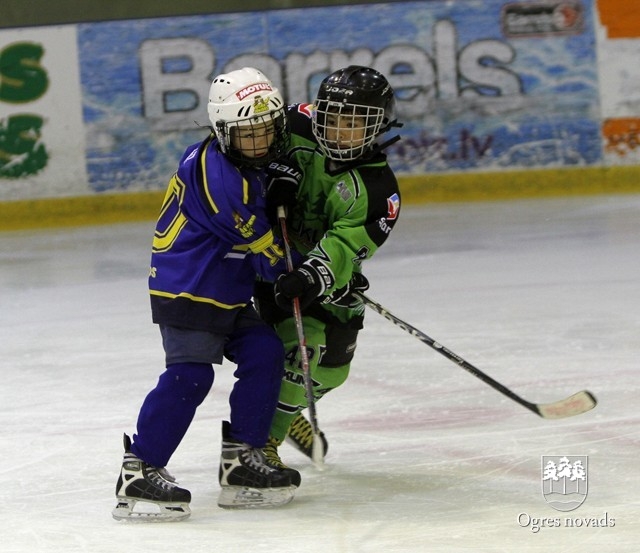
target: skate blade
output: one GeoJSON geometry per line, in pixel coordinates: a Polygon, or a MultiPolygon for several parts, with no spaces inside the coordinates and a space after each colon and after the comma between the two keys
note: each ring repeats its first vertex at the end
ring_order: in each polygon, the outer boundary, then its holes
{"type": "Polygon", "coordinates": [[[292,501],[296,487],[294,486],[275,488],[255,488],[235,486],[226,486],[222,488],[218,501],[218,506],[227,509],[243,509],[276,507],[285,505],[292,501]]]}
{"type": "Polygon", "coordinates": [[[175,522],[183,520],[189,517],[191,513],[190,508],[188,503],[170,503],[154,502],[124,498],[118,498],[118,503],[112,511],[112,515],[114,519],[119,521],[142,522],[175,522]]]}

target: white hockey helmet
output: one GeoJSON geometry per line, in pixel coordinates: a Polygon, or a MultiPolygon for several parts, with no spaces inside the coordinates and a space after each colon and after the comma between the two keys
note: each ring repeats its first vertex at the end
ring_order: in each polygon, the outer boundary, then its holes
{"type": "Polygon", "coordinates": [[[221,151],[234,160],[244,165],[261,166],[285,154],[289,143],[290,135],[285,112],[285,104],[278,90],[262,72],[254,68],[244,68],[219,75],[213,79],[209,93],[208,112],[212,127],[218,140],[221,151]],[[263,139],[268,135],[268,151],[264,147],[264,139],[259,147],[256,142],[254,151],[244,145],[242,151],[233,142],[234,133],[243,132],[252,135],[251,129],[255,129],[256,140],[263,139]]]}

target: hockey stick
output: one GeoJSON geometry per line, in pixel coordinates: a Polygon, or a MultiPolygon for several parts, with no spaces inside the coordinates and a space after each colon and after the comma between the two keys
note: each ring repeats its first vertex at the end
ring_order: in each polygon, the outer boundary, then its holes
{"type": "Polygon", "coordinates": [[[586,390],[578,392],[566,398],[552,403],[538,404],[530,402],[522,398],[447,348],[413,326],[395,316],[381,305],[358,291],[354,293],[363,303],[405,331],[412,335],[490,386],[541,417],[547,419],[560,419],[579,415],[592,409],[597,405],[597,401],[593,394],[586,390]]]}
{"type": "MultiPolygon", "coordinates": [[[[309,417],[313,435],[312,450],[312,460],[318,469],[322,470],[324,466],[323,444],[320,434],[313,391],[313,382],[311,377],[310,368],[299,298],[295,296],[292,301],[294,318],[298,339],[303,375],[303,379],[305,387],[309,417]]],[[[283,206],[277,207],[277,213],[282,235],[285,251],[287,269],[289,273],[294,270],[286,223],[286,214],[283,206]]]]}

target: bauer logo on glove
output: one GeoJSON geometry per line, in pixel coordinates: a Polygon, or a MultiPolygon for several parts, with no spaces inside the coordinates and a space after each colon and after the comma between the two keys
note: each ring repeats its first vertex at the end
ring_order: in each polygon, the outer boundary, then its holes
{"type": "Polygon", "coordinates": [[[266,169],[267,178],[266,193],[266,197],[267,205],[274,207],[283,206],[290,207],[294,205],[296,201],[296,197],[302,178],[302,172],[295,163],[289,160],[276,160],[268,165],[266,169]]]}

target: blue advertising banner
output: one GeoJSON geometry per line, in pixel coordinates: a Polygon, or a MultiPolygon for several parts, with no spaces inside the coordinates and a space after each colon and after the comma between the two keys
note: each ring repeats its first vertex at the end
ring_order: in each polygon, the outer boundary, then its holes
{"type": "Polygon", "coordinates": [[[591,2],[576,0],[506,2],[502,0],[434,0],[357,6],[280,10],[262,12],[182,17],[79,25],[78,35],[89,180],[94,191],[163,189],[185,146],[206,136],[206,106],[209,83],[213,75],[248,65],[260,68],[277,84],[289,102],[311,101],[321,79],[332,71],[352,63],[372,66],[386,75],[396,92],[402,139],[389,149],[390,161],[398,173],[420,174],[434,172],[493,170],[509,168],[587,166],[602,160],[594,26],[591,2]]]}

